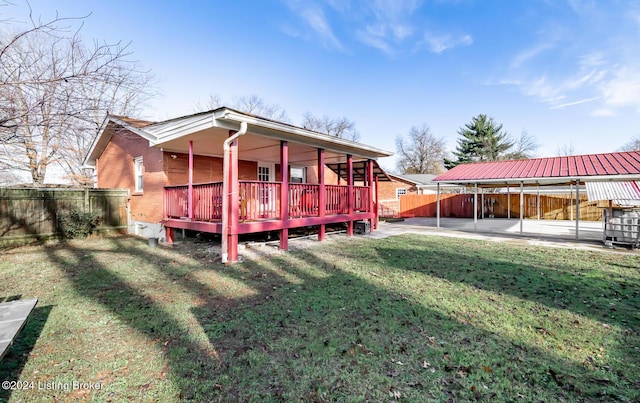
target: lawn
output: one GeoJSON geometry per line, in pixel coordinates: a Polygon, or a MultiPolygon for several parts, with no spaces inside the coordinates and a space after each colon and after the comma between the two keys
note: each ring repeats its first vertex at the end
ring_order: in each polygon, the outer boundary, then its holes
{"type": "Polygon", "coordinates": [[[99,401],[535,401],[640,401],[640,259],[639,255],[539,247],[461,239],[409,235],[377,240],[345,237],[261,259],[223,267],[206,244],[184,243],[171,248],[149,248],[144,241],[127,236],[4,250],[0,262],[0,298],[39,297],[39,303],[24,331],[0,364],[0,380],[25,381],[20,390],[0,389],[0,401],[26,401],[88,399],[99,401]],[[73,381],[86,384],[74,390],[73,381]]]}

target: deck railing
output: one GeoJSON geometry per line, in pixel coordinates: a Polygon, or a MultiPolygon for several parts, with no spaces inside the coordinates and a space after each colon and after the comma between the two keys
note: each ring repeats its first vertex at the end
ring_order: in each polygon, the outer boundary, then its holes
{"type": "Polygon", "coordinates": [[[348,213],[348,201],[349,187],[342,185],[325,185],[326,199],[326,203],[325,214],[344,214],[348,213]]]}
{"type": "Polygon", "coordinates": [[[281,182],[251,181],[240,181],[239,186],[239,197],[240,205],[239,220],[246,221],[260,219],[280,219],[280,194],[281,182]]]}
{"type": "Polygon", "coordinates": [[[203,221],[222,220],[222,192],[223,186],[222,182],[213,183],[195,184],[193,186],[193,196],[194,204],[193,219],[197,221],[203,221]]]}
{"type": "Polygon", "coordinates": [[[187,217],[188,213],[188,186],[184,185],[185,186],[166,186],[164,189],[164,209],[166,218],[178,218],[187,217]]]}
{"type": "MultiPolygon", "coordinates": [[[[249,221],[269,219],[280,219],[280,182],[246,181],[239,181],[239,221],[249,221]]],[[[193,220],[200,221],[216,221],[222,219],[222,182],[193,184],[193,220]]],[[[289,189],[288,210],[290,218],[309,217],[319,216],[319,198],[320,184],[309,184],[289,183],[289,189]]],[[[165,186],[164,193],[165,218],[181,218],[188,217],[188,185],[165,186]]],[[[349,210],[348,202],[349,187],[344,185],[325,185],[325,215],[347,214],[349,210]]],[[[369,189],[365,186],[354,186],[354,212],[369,212],[369,189]]]]}
{"type": "Polygon", "coordinates": [[[289,184],[289,201],[288,205],[290,217],[309,217],[318,215],[319,191],[319,185],[315,184],[289,184]]]}
{"type": "Polygon", "coordinates": [[[354,186],[354,212],[366,212],[370,209],[369,202],[369,191],[368,187],[364,186],[354,186]]]}

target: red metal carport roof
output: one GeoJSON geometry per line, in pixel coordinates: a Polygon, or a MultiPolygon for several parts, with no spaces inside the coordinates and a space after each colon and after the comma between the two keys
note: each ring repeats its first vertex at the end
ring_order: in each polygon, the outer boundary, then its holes
{"type": "Polygon", "coordinates": [[[521,181],[530,183],[535,182],[567,182],[571,180],[603,180],[616,179],[640,175],[640,151],[623,152],[542,158],[473,163],[459,165],[433,179],[433,181],[455,183],[512,183],[521,181]]]}

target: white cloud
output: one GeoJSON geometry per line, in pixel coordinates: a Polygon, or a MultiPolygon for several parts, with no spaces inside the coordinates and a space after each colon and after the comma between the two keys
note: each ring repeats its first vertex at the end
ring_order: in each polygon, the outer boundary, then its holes
{"type": "Polygon", "coordinates": [[[626,66],[619,69],[614,73],[611,79],[600,84],[599,88],[605,99],[605,105],[612,107],[626,107],[630,106],[636,108],[640,113],[640,70],[636,67],[630,67],[626,66]]]}
{"type": "MultiPolygon", "coordinates": [[[[311,30],[311,34],[306,35],[315,37],[320,40],[321,44],[328,49],[336,49],[346,53],[346,48],[336,36],[326,16],[324,11],[319,5],[309,2],[304,2],[292,0],[286,2],[290,9],[301,18],[307,28],[311,30]]],[[[288,26],[284,26],[282,31],[287,35],[295,37],[300,36],[296,30],[288,26]]]]}
{"type": "Polygon", "coordinates": [[[554,106],[550,108],[551,110],[562,109],[567,107],[572,106],[583,104],[595,101],[601,99],[601,96],[596,96],[598,97],[594,97],[582,99],[575,101],[570,102],[557,105],[554,106]]]}
{"type": "Polygon", "coordinates": [[[525,63],[534,58],[546,50],[552,48],[553,45],[549,43],[545,43],[523,51],[518,54],[514,57],[512,59],[510,63],[510,68],[515,69],[527,64],[525,63]]]}
{"type": "Polygon", "coordinates": [[[446,50],[458,47],[471,45],[473,42],[473,38],[469,35],[461,35],[453,38],[450,34],[440,35],[434,35],[430,33],[425,33],[423,40],[419,45],[422,46],[426,46],[431,52],[439,54],[446,50]]]}

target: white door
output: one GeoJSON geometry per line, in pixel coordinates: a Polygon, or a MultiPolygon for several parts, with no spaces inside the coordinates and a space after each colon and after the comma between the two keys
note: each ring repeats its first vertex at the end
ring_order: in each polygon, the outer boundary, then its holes
{"type": "MultiPolygon", "coordinates": [[[[259,201],[260,217],[269,217],[276,213],[274,187],[270,185],[259,187],[259,201]]],[[[273,163],[258,163],[258,181],[263,182],[273,182],[275,179],[275,168],[273,163]]]]}

